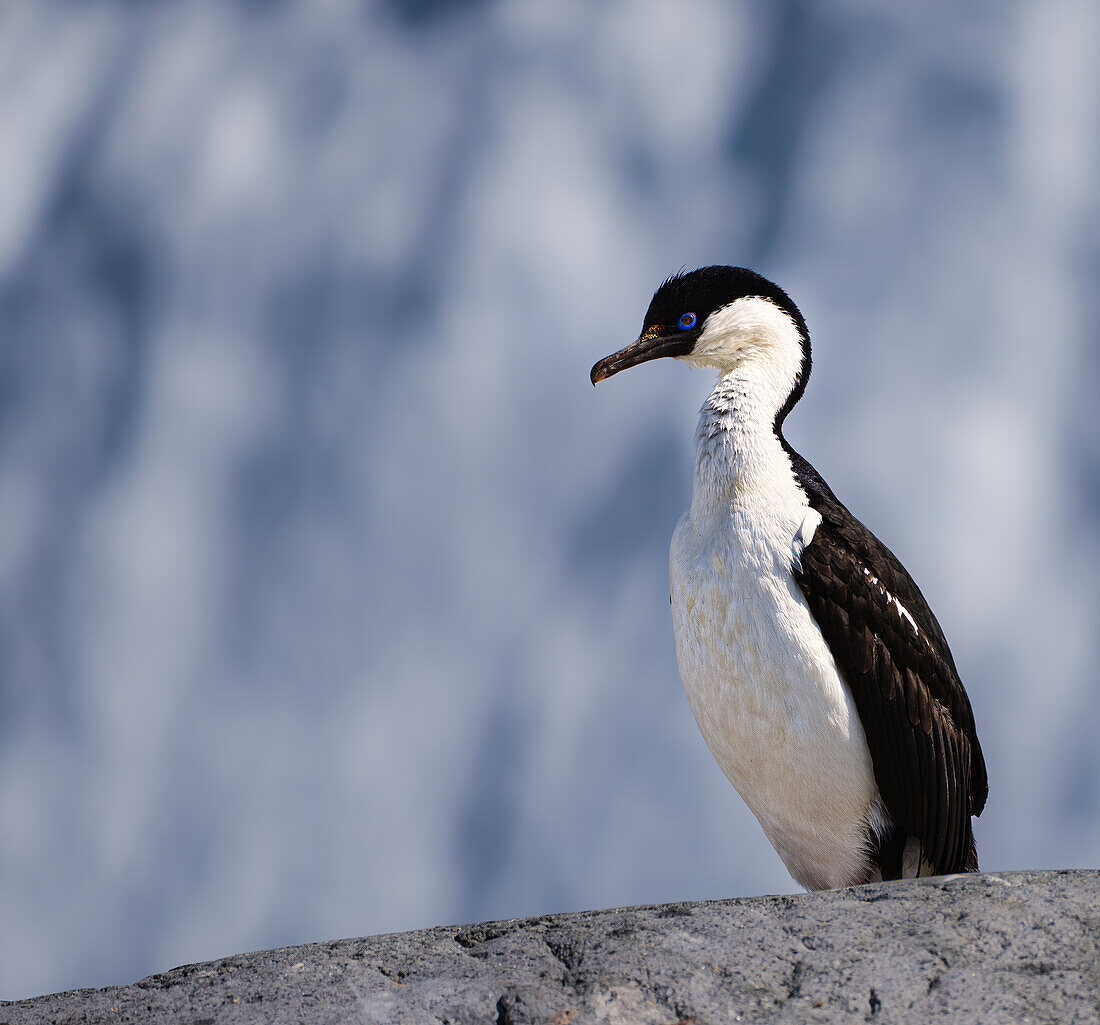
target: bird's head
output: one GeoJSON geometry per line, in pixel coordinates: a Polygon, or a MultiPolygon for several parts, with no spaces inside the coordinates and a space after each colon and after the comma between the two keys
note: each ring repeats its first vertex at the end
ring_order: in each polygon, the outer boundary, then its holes
{"type": "Polygon", "coordinates": [[[810,370],[810,341],[803,316],[788,295],[776,285],[747,268],[712,266],[673,276],[657,289],[647,311],[638,340],[597,362],[590,372],[593,385],[627,368],[661,357],[674,357],[691,364],[714,368],[721,376],[750,364],[757,378],[775,388],[779,421],[802,395],[810,370]]]}

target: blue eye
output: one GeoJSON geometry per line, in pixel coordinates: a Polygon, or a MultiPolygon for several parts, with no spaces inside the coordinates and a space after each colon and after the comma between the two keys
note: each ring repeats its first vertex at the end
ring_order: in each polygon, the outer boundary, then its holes
{"type": "Polygon", "coordinates": [[[696,314],[689,312],[683,314],[678,321],[680,330],[687,330],[693,327],[696,322],[696,314]]]}

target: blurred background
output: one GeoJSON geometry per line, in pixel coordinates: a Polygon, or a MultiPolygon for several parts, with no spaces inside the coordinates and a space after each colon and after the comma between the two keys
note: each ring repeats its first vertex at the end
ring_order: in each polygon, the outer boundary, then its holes
{"type": "Polygon", "coordinates": [[[129,3],[8,0],[0,6],[0,998],[132,981],[151,972],[244,950],[493,917],[797,889],[700,739],[678,681],[668,607],[667,542],[689,496],[692,431],[710,377],[666,360],[591,389],[590,364],[635,337],[652,291],[669,272],[713,262],[746,264],[781,282],[804,310],[815,342],[815,372],[787,435],[912,571],[944,625],[975,708],[992,786],[977,834],[984,869],[1095,866],[1100,860],[1100,650],[1100,432],[1096,415],[1100,258],[1100,7],[1090,0],[884,6],[871,0],[647,3],[522,0],[129,3]]]}

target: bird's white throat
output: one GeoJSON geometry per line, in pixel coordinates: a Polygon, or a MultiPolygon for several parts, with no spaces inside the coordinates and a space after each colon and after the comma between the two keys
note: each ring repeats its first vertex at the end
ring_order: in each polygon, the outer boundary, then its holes
{"type": "Polygon", "coordinates": [[[712,314],[686,362],[717,369],[720,378],[702,408],[696,438],[693,499],[729,501],[730,493],[791,482],[790,463],[774,431],[776,416],[795,387],[803,362],[802,339],[791,317],[767,299],[754,297],[738,299],[712,314]]]}
{"type": "Polygon", "coordinates": [[[721,378],[743,369],[754,396],[764,405],[774,404],[773,414],[781,407],[797,380],[803,357],[802,339],[792,317],[770,300],[760,297],[744,297],[731,302],[710,315],[690,354],[681,358],[692,364],[715,369],[721,378]]]}

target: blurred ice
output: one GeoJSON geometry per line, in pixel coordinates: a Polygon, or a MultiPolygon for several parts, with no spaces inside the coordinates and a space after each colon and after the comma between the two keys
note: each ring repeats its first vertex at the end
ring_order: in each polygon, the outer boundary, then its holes
{"type": "Polygon", "coordinates": [[[794,889],[756,824],[711,761],[679,689],[667,605],[667,539],[688,498],[691,428],[709,380],[678,365],[647,366],[592,392],[588,366],[634,336],[652,289],[673,269],[711,262],[747,263],[785,284],[803,308],[815,338],[815,379],[789,426],[792,440],[914,572],[946,628],[976,709],[993,788],[977,832],[986,868],[1095,866],[1100,855],[1097,652],[1100,473],[1097,319],[1100,10],[1087,0],[885,8],[866,0],[583,4],[579,0],[134,4],[11,0],[0,20],[0,998],[133,980],[152,971],[241,950],[495,916],[794,889]]]}

